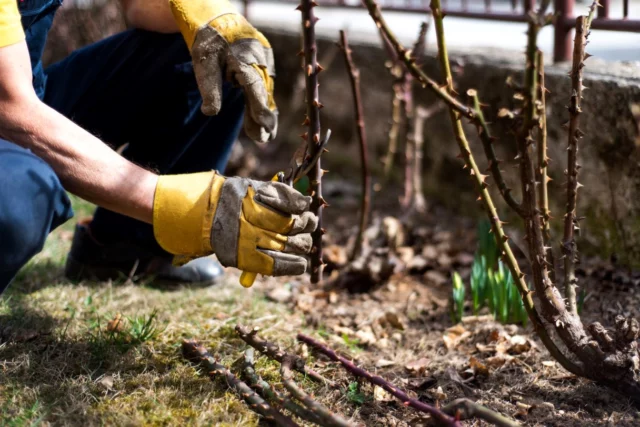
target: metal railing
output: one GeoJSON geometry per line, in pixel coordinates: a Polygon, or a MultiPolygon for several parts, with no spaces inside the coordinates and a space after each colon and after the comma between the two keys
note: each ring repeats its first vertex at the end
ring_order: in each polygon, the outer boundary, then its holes
{"type": "MultiPolygon", "coordinates": [[[[457,0],[454,6],[452,0],[443,0],[444,11],[447,15],[465,18],[484,20],[515,22],[526,22],[528,13],[536,7],[535,0],[509,0],[509,5],[491,0],[457,0]]],[[[572,45],[572,32],[575,26],[574,6],[576,0],[553,0],[556,17],[554,24],[554,39],[553,56],[555,62],[567,61],[571,59],[572,45]]],[[[592,22],[591,29],[640,33],[640,19],[629,19],[629,6],[630,0],[622,0],[622,18],[611,18],[611,0],[599,0],[602,6],[598,10],[597,18],[592,22]]],[[[379,0],[378,2],[384,10],[413,13],[430,13],[429,0],[379,0]]],[[[350,8],[364,8],[360,0],[316,0],[319,5],[325,7],[350,8]]],[[[256,0],[243,0],[246,14],[249,4],[256,0]]],[[[277,2],[297,3],[299,0],[271,0],[277,2]]]]}

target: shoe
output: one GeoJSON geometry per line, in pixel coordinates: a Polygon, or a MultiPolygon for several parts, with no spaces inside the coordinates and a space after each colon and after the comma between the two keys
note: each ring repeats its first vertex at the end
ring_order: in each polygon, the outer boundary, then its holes
{"type": "Polygon", "coordinates": [[[189,284],[201,286],[213,285],[219,283],[224,275],[224,269],[213,257],[198,258],[180,267],[172,265],[172,256],[159,256],[130,242],[120,242],[103,245],[92,236],[89,224],[91,219],[79,222],[76,226],[71,248],[65,266],[65,277],[73,281],[88,280],[94,280],[103,281],[111,279],[153,279],[155,283],[160,282],[164,284],[189,284]]]}

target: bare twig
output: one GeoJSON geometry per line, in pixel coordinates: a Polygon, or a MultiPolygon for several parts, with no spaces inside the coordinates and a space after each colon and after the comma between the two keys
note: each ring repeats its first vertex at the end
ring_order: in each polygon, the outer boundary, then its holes
{"type": "Polygon", "coordinates": [[[297,356],[286,355],[282,361],[280,371],[284,387],[291,393],[291,395],[302,403],[312,412],[317,416],[320,422],[319,424],[324,426],[339,427],[351,427],[353,425],[338,415],[334,414],[321,404],[313,399],[301,388],[295,382],[292,370],[297,361],[297,356]]]}
{"type": "Polygon", "coordinates": [[[261,395],[266,399],[276,403],[293,414],[304,420],[316,423],[318,422],[318,418],[314,413],[299,405],[287,397],[278,392],[267,382],[256,373],[254,365],[254,348],[250,347],[245,350],[243,362],[243,372],[248,379],[251,386],[258,390],[261,395]]]}
{"type": "Polygon", "coordinates": [[[274,421],[277,425],[289,427],[299,426],[293,420],[274,409],[245,383],[237,378],[224,366],[216,362],[215,358],[206,350],[206,348],[194,340],[184,340],[182,344],[182,351],[185,358],[193,363],[200,365],[207,373],[207,374],[213,381],[218,375],[224,377],[229,387],[235,390],[247,403],[251,409],[269,419],[274,421]]]}
{"type": "Polygon", "coordinates": [[[460,420],[464,420],[472,418],[479,418],[499,427],[518,427],[520,424],[507,418],[504,416],[470,400],[465,398],[461,398],[454,401],[442,408],[442,411],[450,415],[455,416],[460,420]]]}
{"type": "Polygon", "coordinates": [[[365,127],[364,114],[361,97],[360,86],[360,72],[353,61],[347,37],[345,31],[340,31],[341,43],[340,47],[343,53],[348,70],[350,79],[356,119],[360,151],[361,165],[361,193],[359,230],[350,260],[356,259],[361,253],[363,236],[368,223],[371,195],[369,167],[367,150],[368,150],[365,127]]]}
{"type": "MultiPolygon", "coordinates": [[[[318,4],[313,0],[302,0],[297,9],[301,11],[302,17],[303,48],[306,91],[307,115],[304,123],[309,125],[308,131],[305,135],[308,146],[307,154],[312,156],[320,149],[319,144],[321,140],[320,113],[322,106],[319,100],[318,81],[318,75],[323,69],[317,61],[317,44],[315,34],[315,25],[317,21],[313,9],[318,4]]],[[[327,205],[322,196],[322,189],[321,182],[324,172],[321,168],[321,163],[319,158],[316,165],[309,174],[312,202],[311,209],[318,217],[318,228],[312,233],[313,245],[311,256],[311,283],[317,283],[322,280],[324,265],[322,259],[322,236],[325,232],[322,226],[322,210],[327,205]]]]}
{"type": "Polygon", "coordinates": [[[236,325],[235,329],[242,340],[266,356],[281,363],[284,361],[285,357],[289,357],[294,360],[293,368],[315,381],[329,386],[333,388],[338,388],[334,382],[327,379],[313,370],[305,365],[305,360],[295,355],[287,353],[277,345],[262,339],[257,334],[258,328],[248,329],[250,328],[240,325],[236,325]]]}
{"type": "Polygon", "coordinates": [[[462,427],[458,421],[442,412],[438,409],[432,406],[410,397],[404,391],[385,380],[381,377],[374,375],[363,369],[358,367],[352,362],[341,356],[328,347],[308,336],[302,334],[298,334],[296,339],[311,346],[334,361],[339,362],[350,372],[356,376],[364,378],[373,384],[379,386],[394,396],[402,401],[405,406],[410,406],[416,409],[429,414],[441,425],[449,426],[462,427]]]}

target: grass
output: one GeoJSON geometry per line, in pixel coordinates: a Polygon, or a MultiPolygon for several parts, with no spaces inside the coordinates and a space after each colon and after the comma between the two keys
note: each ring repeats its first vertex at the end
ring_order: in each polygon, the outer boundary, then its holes
{"type": "MultiPolygon", "coordinates": [[[[258,417],[222,383],[212,383],[181,358],[180,349],[181,339],[194,337],[200,340],[228,367],[240,356],[245,346],[236,336],[233,328],[237,322],[251,323],[256,320],[265,330],[263,335],[291,345],[302,320],[286,311],[285,306],[267,301],[257,288],[246,290],[238,285],[235,274],[224,285],[202,289],[183,288],[169,291],[156,289],[149,283],[139,286],[112,282],[71,284],[63,278],[62,271],[65,255],[69,247],[74,223],[70,221],[50,236],[43,251],[24,268],[7,292],[0,299],[0,336],[10,333],[17,338],[0,344],[0,425],[14,426],[61,425],[258,425],[258,417]],[[122,320],[120,328],[113,321],[119,314],[122,320]],[[271,320],[259,321],[269,315],[271,320]]],[[[260,358],[256,364],[265,379],[278,380],[276,364],[260,358]]],[[[91,206],[73,199],[78,218],[90,212],[91,206]]]]}

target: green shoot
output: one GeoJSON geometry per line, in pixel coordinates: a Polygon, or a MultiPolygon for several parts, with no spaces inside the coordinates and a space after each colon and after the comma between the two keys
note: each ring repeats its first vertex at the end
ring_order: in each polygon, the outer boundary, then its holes
{"type": "Polygon", "coordinates": [[[457,272],[453,272],[452,302],[450,312],[451,318],[454,324],[460,322],[463,316],[464,312],[464,305],[466,290],[463,282],[460,276],[457,272]]]}
{"type": "MultiPolygon", "coordinates": [[[[471,269],[470,282],[472,309],[473,314],[477,315],[483,307],[487,307],[496,320],[502,323],[514,323],[527,324],[528,317],[519,293],[515,286],[513,278],[509,270],[498,258],[498,247],[488,222],[484,221],[478,225],[478,246],[471,269]]],[[[463,311],[465,292],[465,287],[458,273],[454,271],[453,278],[453,291],[451,306],[451,318],[454,323],[460,321],[463,311]]]]}
{"type": "Polygon", "coordinates": [[[372,399],[361,392],[360,388],[360,384],[357,382],[351,382],[348,387],[346,394],[347,400],[356,405],[360,406],[372,399]]]}

